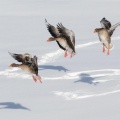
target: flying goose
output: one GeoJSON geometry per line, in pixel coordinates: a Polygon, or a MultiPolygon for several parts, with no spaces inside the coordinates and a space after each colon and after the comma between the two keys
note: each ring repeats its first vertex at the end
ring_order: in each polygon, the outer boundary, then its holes
{"type": "Polygon", "coordinates": [[[10,66],[11,67],[16,67],[20,68],[25,71],[31,74],[32,74],[33,79],[36,83],[37,79],[42,83],[41,77],[39,76],[38,71],[37,57],[35,56],[31,57],[33,56],[27,53],[23,54],[19,54],[9,53],[13,58],[19,62],[21,62],[21,64],[12,63],[10,66]]]}
{"type": "Polygon", "coordinates": [[[110,50],[113,46],[111,43],[111,37],[114,31],[120,24],[120,22],[112,26],[111,27],[111,23],[107,20],[105,19],[107,18],[104,18],[100,21],[101,25],[102,28],[96,28],[94,31],[94,33],[97,32],[99,37],[99,39],[103,46],[103,52],[105,52],[105,48],[107,48],[108,49],[107,54],[109,55],[110,54],[110,50]]]}
{"type": "Polygon", "coordinates": [[[59,47],[65,51],[64,56],[65,57],[69,56],[68,55],[67,52],[71,53],[70,54],[70,56],[71,58],[74,54],[75,56],[75,36],[73,31],[66,28],[60,23],[58,23],[57,27],[55,27],[47,22],[46,18],[45,21],[45,22],[48,30],[52,36],[53,37],[51,37],[47,40],[48,42],[55,41],[56,41],[59,47]]]}

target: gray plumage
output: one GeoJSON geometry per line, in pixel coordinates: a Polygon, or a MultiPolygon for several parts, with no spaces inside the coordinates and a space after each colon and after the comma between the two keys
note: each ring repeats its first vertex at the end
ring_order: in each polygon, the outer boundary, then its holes
{"type": "Polygon", "coordinates": [[[12,63],[10,66],[11,67],[18,67],[27,72],[31,74],[32,74],[34,80],[36,83],[37,78],[40,82],[42,82],[41,79],[41,78],[38,74],[38,68],[37,57],[35,56],[31,57],[33,56],[27,53],[23,54],[19,54],[11,53],[9,51],[9,53],[13,58],[19,62],[21,62],[21,64],[12,63]]]}
{"type": "Polygon", "coordinates": [[[103,18],[100,22],[102,27],[103,28],[107,29],[109,33],[110,37],[111,37],[114,31],[120,24],[120,22],[112,26],[110,22],[107,20],[105,19],[107,18],[103,18]]]}
{"type": "Polygon", "coordinates": [[[60,23],[58,23],[57,27],[59,32],[60,32],[62,37],[64,37],[67,41],[68,44],[73,50],[75,53],[75,36],[73,31],[66,28],[60,23]]]}
{"type": "Polygon", "coordinates": [[[59,47],[65,51],[67,51],[71,53],[71,58],[75,53],[75,35],[73,31],[68,29],[65,27],[60,23],[57,24],[57,27],[55,27],[47,22],[46,18],[45,21],[45,22],[48,30],[53,37],[54,38],[50,38],[50,41],[56,40],[57,44],[58,42],[59,47]]]}
{"type": "Polygon", "coordinates": [[[104,18],[100,21],[101,25],[102,28],[96,28],[94,32],[97,32],[98,33],[99,39],[102,44],[103,48],[103,52],[105,52],[105,48],[107,48],[107,54],[109,55],[110,54],[110,50],[113,46],[111,43],[111,37],[116,28],[120,25],[120,23],[118,23],[112,26],[110,22],[105,18],[104,18]]]}
{"type": "Polygon", "coordinates": [[[108,30],[103,28],[99,28],[95,29],[95,30],[98,34],[100,42],[103,44],[104,44],[104,46],[108,49],[108,45],[110,45],[110,48],[109,49],[111,49],[113,45],[111,44],[111,40],[108,30]]]}
{"type": "MultiPolygon", "coordinates": [[[[61,37],[61,35],[56,27],[55,27],[47,22],[46,18],[45,20],[46,26],[49,32],[54,38],[61,37]]],[[[66,50],[63,46],[62,47],[58,41],[56,41],[59,47],[65,51],[66,50]]]]}
{"type": "Polygon", "coordinates": [[[107,20],[105,19],[107,18],[103,18],[100,22],[103,29],[104,28],[108,30],[110,29],[111,25],[111,23],[107,20]]]}
{"type": "Polygon", "coordinates": [[[17,54],[8,52],[13,58],[19,62],[26,63],[31,63],[31,61],[32,55],[28,54],[29,53],[21,54],[17,54]]]}

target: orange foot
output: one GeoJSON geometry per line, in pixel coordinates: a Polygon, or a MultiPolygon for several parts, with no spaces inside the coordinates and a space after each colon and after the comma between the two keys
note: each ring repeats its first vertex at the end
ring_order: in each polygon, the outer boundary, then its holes
{"type": "Polygon", "coordinates": [[[103,44],[103,51],[101,52],[105,52],[105,48],[103,44]]]}
{"type": "Polygon", "coordinates": [[[72,58],[72,56],[73,52],[70,53],[70,58],[72,58]]]}
{"type": "Polygon", "coordinates": [[[110,50],[108,48],[107,55],[110,55],[110,50]]]}
{"type": "Polygon", "coordinates": [[[35,83],[37,81],[35,77],[33,76],[32,76],[35,83]]]}
{"type": "Polygon", "coordinates": [[[69,56],[68,55],[67,51],[65,51],[64,56],[65,57],[69,56]]]}
{"type": "Polygon", "coordinates": [[[38,75],[38,80],[42,83],[41,77],[38,75]]]}

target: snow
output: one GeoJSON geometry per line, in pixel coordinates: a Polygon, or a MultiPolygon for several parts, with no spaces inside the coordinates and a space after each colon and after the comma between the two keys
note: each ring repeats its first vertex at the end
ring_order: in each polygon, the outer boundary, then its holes
{"type": "Polygon", "coordinates": [[[120,49],[119,44],[120,46],[120,26],[116,29],[112,37],[113,48],[110,52],[109,57],[106,53],[102,53],[101,43],[99,41],[98,35],[93,33],[94,29],[100,27],[100,20],[105,16],[113,25],[120,21],[119,5],[120,1],[118,0],[80,0],[24,0],[0,0],[0,42],[1,40],[0,49],[0,112],[0,118],[3,120],[31,120],[35,119],[48,120],[76,120],[80,119],[85,120],[120,120],[120,103],[119,105],[120,97],[120,68],[119,64],[120,58],[119,53],[120,49]],[[64,53],[55,42],[48,43],[47,39],[51,36],[47,30],[45,23],[45,18],[50,24],[56,25],[59,21],[68,28],[74,31],[76,39],[76,50],[77,54],[72,58],[68,57],[64,59],[64,53]],[[18,53],[29,53],[38,56],[39,72],[43,81],[42,85],[39,81],[36,84],[32,79],[32,77],[21,70],[15,68],[13,69],[8,67],[12,63],[18,63],[7,52],[18,53]]]}

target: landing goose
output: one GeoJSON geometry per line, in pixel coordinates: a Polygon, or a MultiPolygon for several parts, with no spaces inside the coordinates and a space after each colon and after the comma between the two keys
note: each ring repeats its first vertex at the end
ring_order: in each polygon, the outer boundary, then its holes
{"type": "Polygon", "coordinates": [[[108,49],[107,54],[109,55],[110,54],[110,50],[113,46],[111,42],[111,37],[114,31],[120,24],[120,22],[112,26],[111,27],[111,23],[105,18],[104,18],[100,21],[101,25],[102,28],[97,28],[93,31],[96,32],[97,32],[99,37],[99,39],[103,46],[103,52],[105,52],[105,48],[107,48],[108,49]]]}
{"type": "Polygon", "coordinates": [[[75,56],[75,36],[72,30],[70,30],[66,28],[60,23],[58,23],[57,27],[55,27],[47,22],[47,20],[45,20],[46,24],[48,30],[52,36],[53,37],[51,37],[47,40],[48,42],[55,41],[58,43],[59,47],[65,51],[64,56],[65,57],[69,56],[68,55],[67,52],[71,53],[70,54],[70,56],[71,58],[74,54],[75,56]]]}
{"type": "Polygon", "coordinates": [[[13,58],[19,62],[21,62],[21,64],[12,63],[10,66],[11,67],[16,67],[20,68],[25,71],[32,75],[34,81],[35,81],[36,83],[37,79],[42,83],[41,77],[39,76],[38,71],[37,57],[35,56],[31,57],[33,56],[27,53],[23,54],[19,54],[9,53],[13,58]]]}

